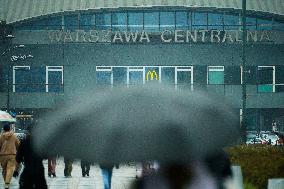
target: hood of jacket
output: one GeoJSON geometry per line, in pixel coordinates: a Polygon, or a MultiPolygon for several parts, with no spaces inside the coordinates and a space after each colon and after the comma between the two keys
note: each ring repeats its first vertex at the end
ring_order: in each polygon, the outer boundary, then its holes
{"type": "Polygon", "coordinates": [[[11,131],[7,131],[9,132],[5,132],[2,134],[7,141],[13,134],[13,132],[11,131]]]}

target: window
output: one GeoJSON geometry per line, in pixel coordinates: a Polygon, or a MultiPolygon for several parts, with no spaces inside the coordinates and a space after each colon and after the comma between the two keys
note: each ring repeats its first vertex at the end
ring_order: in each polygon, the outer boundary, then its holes
{"type": "Polygon", "coordinates": [[[183,88],[188,88],[189,85],[190,87],[190,89],[193,90],[193,67],[189,66],[184,66],[182,67],[176,67],[175,74],[175,81],[176,87],[183,88]]]}
{"type": "Polygon", "coordinates": [[[55,93],[63,92],[63,66],[47,66],[46,69],[46,92],[57,92],[55,93]]]}
{"type": "Polygon", "coordinates": [[[32,82],[30,70],[30,66],[13,66],[13,92],[30,92],[30,89],[32,82]]]}
{"type": "Polygon", "coordinates": [[[105,85],[111,85],[113,84],[113,80],[112,67],[106,66],[100,66],[96,67],[96,80],[98,84],[105,85]]]}
{"type": "Polygon", "coordinates": [[[224,15],[224,29],[227,30],[238,30],[240,25],[240,23],[239,16],[237,15],[224,15]]]}
{"type": "Polygon", "coordinates": [[[157,12],[145,12],[144,15],[144,30],[147,31],[151,32],[158,31],[159,31],[159,13],[157,12]]]}
{"type": "Polygon", "coordinates": [[[275,66],[258,66],[257,74],[258,92],[275,92],[275,66]]]}
{"type": "Polygon", "coordinates": [[[127,27],[127,14],[125,13],[112,13],[112,26],[113,30],[120,31],[125,31],[127,27]]]}
{"type": "Polygon", "coordinates": [[[274,21],[273,26],[273,30],[277,30],[284,31],[284,22],[282,21],[283,22],[278,21],[274,21]]]}
{"type": "Polygon", "coordinates": [[[260,30],[272,30],[272,19],[257,19],[257,29],[260,30]]]}
{"type": "Polygon", "coordinates": [[[143,30],[143,13],[133,13],[129,12],[128,15],[128,27],[130,31],[134,31],[138,30],[139,31],[143,30]]]}
{"type": "Polygon", "coordinates": [[[174,30],[175,28],[175,13],[173,12],[160,12],[160,29],[161,31],[166,30],[174,30]]]}
{"type": "Polygon", "coordinates": [[[53,30],[58,30],[62,29],[62,16],[57,16],[55,17],[50,17],[48,18],[47,25],[48,29],[53,30]]]}
{"type": "Polygon", "coordinates": [[[145,67],[145,83],[157,83],[159,82],[161,78],[160,77],[160,71],[159,67],[145,67]]]}
{"type": "Polygon", "coordinates": [[[127,82],[127,68],[125,67],[114,67],[112,68],[113,72],[113,84],[115,85],[126,84],[127,82]]]}
{"type": "Polygon", "coordinates": [[[31,26],[31,30],[45,30],[47,25],[47,20],[49,19],[44,18],[46,19],[39,19],[33,22],[32,22],[31,26]]]}
{"type": "Polygon", "coordinates": [[[135,67],[128,67],[127,74],[127,85],[134,85],[143,84],[145,83],[145,79],[144,74],[145,76],[145,71],[144,67],[137,67],[133,66],[135,67]]]}
{"type": "Polygon", "coordinates": [[[248,17],[246,19],[246,26],[247,30],[256,30],[256,18],[248,17]]]}
{"type": "Polygon", "coordinates": [[[78,14],[73,14],[75,15],[65,15],[64,18],[64,22],[65,30],[78,30],[78,14]]]}
{"type": "Polygon", "coordinates": [[[208,13],[208,29],[221,30],[223,30],[223,14],[218,14],[208,13]]]}
{"type": "Polygon", "coordinates": [[[100,30],[107,30],[111,29],[111,14],[109,13],[100,13],[96,14],[96,23],[97,27],[96,28],[100,30]]]}
{"type": "Polygon", "coordinates": [[[167,84],[175,84],[175,67],[162,67],[161,74],[162,83],[167,84]]]}
{"type": "Polygon", "coordinates": [[[193,12],[192,15],[192,29],[196,29],[200,30],[203,29],[207,29],[207,13],[193,12]]]}
{"type": "Polygon", "coordinates": [[[95,14],[80,14],[80,29],[88,31],[89,30],[95,29],[95,24],[96,26],[95,20],[96,22],[95,18],[95,14]]]}
{"type": "Polygon", "coordinates": [[[185,30],[189,29],[188,14],[187,12],[183,11],[181,12],[176,12],[176,29],[185,30]]]}
{"type": "Polygon", "coordinates": [[[224,84],[224,66],[209,66],[208,69],[208,84],[224,84]]]}

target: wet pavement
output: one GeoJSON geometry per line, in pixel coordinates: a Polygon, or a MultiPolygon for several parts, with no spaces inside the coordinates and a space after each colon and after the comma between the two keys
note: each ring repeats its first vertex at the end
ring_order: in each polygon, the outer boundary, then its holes
{"type": "MultiPolygon", "coordinates": [[[[90,172],[90,177],[82,177],[81,173],[80,162],[73,163],[72,177],[68,178],[64,177],[64,166],[63,159],[59,159],[57,162],[56,173],[57,177],[53,178],[52,176],[51,178],[47,176],[47,161],[44,161],[45,173],[49,189],[103,189],[103,185],[101,173],[100,168],[96,165],[92,166],[90,172]]],[[[127,189],[137,174],[139,174],[139,168],[137,170],[135,165],[120,165],[119,169],[114,168],[113,171],[112,185],[112,189],[127,189]]],[[[12,183],[11,181],[10,189],[18,189],[19,187],[18,182],[20,178],[12,178],[12,183]]],[[[0,184],[0,188],[4,188],[4,183],[1,175],[0,184]]]]}

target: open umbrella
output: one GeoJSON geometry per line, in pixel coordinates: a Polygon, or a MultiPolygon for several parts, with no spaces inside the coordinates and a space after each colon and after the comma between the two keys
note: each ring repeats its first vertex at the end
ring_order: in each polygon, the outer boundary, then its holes
{"type": "Polygon", "coordinates": [[[0,122],[16,122],[16,119],[14,118],[8,113],[4,111],[1,111],[0,109],[0,122]]]}
{"type": "Polygon", "coordinates": [[[163,161],[187,161],[191,159],[200,158],[235,142],[239,135],[239,117],[234,109],[229,105],[225,103],[224,99],[214,95],[204,94],[200,92],[179,91],[160,85],[125,88],[114,88],[103,92],[89,93],[85,96],[81,96],[78,102],[73,101],[42,118],[38,125],[34,131],[35,140],[34,144],[37,151],[41,153],[56,154],[92,160],[98,162],[120,162],[154,160],[163,161]]]}

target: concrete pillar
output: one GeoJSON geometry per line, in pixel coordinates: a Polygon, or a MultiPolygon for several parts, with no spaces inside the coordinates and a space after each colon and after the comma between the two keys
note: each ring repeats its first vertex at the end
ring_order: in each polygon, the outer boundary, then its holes
{"type": "Polygon", "coordinates": [[[240,166],[231,166],[232,173],[234,186],[235,186],[235,189],[242,189],[244,188],[243,183],[243,178],[241,168],[240,166]]]}

